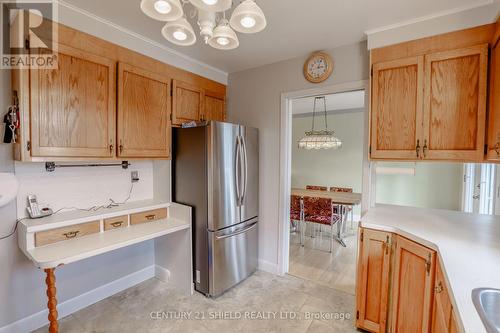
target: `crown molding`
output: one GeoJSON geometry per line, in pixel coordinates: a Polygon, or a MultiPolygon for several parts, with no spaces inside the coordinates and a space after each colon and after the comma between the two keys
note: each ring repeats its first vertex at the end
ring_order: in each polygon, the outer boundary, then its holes
{"type": "Polygon", "coordinates": [[[108,41],[141,53],[173,66],[195,73],[221,83],[227,84],[228,73],[191,57],[140,34],[81,8],[75,6],[63,0],[57,0],[53,1],[58,5],[59,14],[56,21],[108,41]],[[75,20],[65,19],[63,15],[63,11],[68,11],[82,18],[96,22],[106,26],[115,32],[124,35],[121,37],[127,37],[148,45],[154,49],[149,52],[145,52],[143,48],[134,47],[124,42],[120,43],[108,37],[107,32],[97,29],[92,31],[82,24],[78,24],[75,20]]]}
{"type": "Polygon", "coordinates": [[[387,31],[426,21],[442,17],[459,13],[465,11],[477,8],[484,6],[493,4],[495,0],[482,0],[470,5],[458,7],[450,10],[443,11],[428,15],[408,20],[385,26],[377,28],[366,30],[365,33],[368,36],[378,33],[387,31]]]}

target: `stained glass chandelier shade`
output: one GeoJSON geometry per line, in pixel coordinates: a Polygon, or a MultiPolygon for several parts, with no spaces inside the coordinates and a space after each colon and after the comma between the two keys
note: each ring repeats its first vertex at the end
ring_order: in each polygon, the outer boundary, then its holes
{"type": "Polygon", "coordinates": [[[301,149],[311,150],[330,149],[336,149],[341,148],[342,144],[341,140],[334,136],[334,131],[329,131],[328,129],[326,107],[326,99],[323,95],[318,97],[315,97],[314,101],[312,123],[312,127],[310,131],[305,131],[305,136],[298,141],[298,147],[301,149]],[[315,130],[315,120],[316,106],[319,101],[323,101],[324,112],[324,116],[325,128],[322,130],[315,130]]]}

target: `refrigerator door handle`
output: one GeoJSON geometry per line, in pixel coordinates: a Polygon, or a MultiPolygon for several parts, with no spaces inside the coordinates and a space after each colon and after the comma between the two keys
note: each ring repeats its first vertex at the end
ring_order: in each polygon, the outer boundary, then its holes
{"type": "Polygon", "coordinates": [[[235,175],[235,179],[236,195],[237,206],[241,206],[240,187],[240,173],[239,171],[241,167],[240,165],[241,163],[241,145],[240,138],[238,135],[236,138],[236,145],[235,166],[234,171],[235,175]]]}
{"type": "Polygon", "coordinates": [[[241,199],[242,204],[244,200],[245,199],[247,190],[248,174],[248,167],[247,152],[246,141],[244,137],[241,137],[242,147],[243,155],[242,153],[243,161],[243,181],[241,199]]]}
{"type": "Polygon", "coordinates": [[[252,229],[257,226],[258,220],[247,227],[244,228],[236,231],[232,233],[223,235],[221,236],[216,236],[216,240],[219,240],[229,238],[246,232],[252,229]]]}

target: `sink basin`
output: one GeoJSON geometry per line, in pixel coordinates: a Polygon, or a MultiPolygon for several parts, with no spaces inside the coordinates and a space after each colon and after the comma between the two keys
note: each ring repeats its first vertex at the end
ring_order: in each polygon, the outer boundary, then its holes
{"type": "Polygon", "coordinates": [[[486,328],[488,333],[500,333],[500,289],[484,288],[477,288],[472,291],[472,296],[473,302],[486,328]]]}

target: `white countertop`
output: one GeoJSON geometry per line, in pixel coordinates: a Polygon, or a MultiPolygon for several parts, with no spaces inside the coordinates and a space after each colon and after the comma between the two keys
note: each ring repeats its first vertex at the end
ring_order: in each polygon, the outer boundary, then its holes
{"type": "Polygon", "coordinates": [[[151,210],[168,207],[170,203],[163,201],[151,199],[153,200],[146,200],[136,201],[109,208],[103,208],[96,211],[74,210],[64,212],[60,212],[47,217],[36,219],[25,219],[20,222],[24,227],[26,232],[35,232],[43,230],[61,227],[71,224],[83,223],[123,215],[131,214],[144,211],[145,210],[151,210]]]}
{"type": "Polygon", "coordinates": [[[471,292],[474,288],[485,287],[500,288],[500,217],[496,216],[480,215],[444,210],[435,210],[407,207],[384,205],[378,205],[367,212],[360,223],[362,227],[394,232],[438,251],[439,258],[444,268],[454,308],[459,316],[464,329],[466,333],[486,333],[486,330],[472,301],[471,292]]]}

